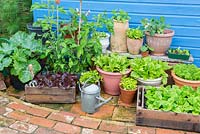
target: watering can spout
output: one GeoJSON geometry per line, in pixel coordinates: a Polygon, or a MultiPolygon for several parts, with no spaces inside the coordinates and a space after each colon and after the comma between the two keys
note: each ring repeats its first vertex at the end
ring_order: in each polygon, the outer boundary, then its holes
{"type": "Polygon", "coordinates": [[[111,100],[112,100],[113,97],[111,97],[107,99],[105,99],[100,96],[99,96],[95,98],[99,100],[103,102],[97,104],[96,106],[95,104],[95,109],[96,109],[107,103],[111,100]]]}

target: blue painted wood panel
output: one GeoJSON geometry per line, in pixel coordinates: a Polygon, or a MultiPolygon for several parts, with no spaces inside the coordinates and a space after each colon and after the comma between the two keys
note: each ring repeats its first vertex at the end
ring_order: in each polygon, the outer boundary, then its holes
{"type": "MultiPolygon", "coordinates": [[[[200,67],[200,0],[83,0],[83,11],[91,10],[91,16],[92,16],[101,12],[106,11],[110,16],[112,10],[117,9],[122,9],[128,12],[131,18],[130,23],[130,27],[137,27],[140,23],[141,19],[154,17],[158,18],[161,16],[165,16],[167,24],[170,24],[172,29],[175,30],[175,35],[172,43],[172,47],[180,47],[185,48],[190,50],[195,60],[194,63],[200,67]]],[[[79,8],[79,0],[61,0],[61,5],[67,10],[70,8],[79,8]]],[[[42,18],[44,14],[48,14],[47,13],[46,9],[42,10],[34,11],[34,20],[37,20],[38,18],[42,18]]],[[[67,17],[61,15],[61,19],[67,20],[67,17]]],[[[33,2],[39,2],[42,0],[33,0],[33,2]]],[[[42,1],[48,1],[44,0],[42,1]]]]}

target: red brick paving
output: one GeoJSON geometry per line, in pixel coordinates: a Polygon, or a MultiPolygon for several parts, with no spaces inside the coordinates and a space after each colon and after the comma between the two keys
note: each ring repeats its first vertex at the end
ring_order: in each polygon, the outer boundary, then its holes
{"type": "Polygon", "coordinates": [[[197,134],[197,133],[181,131],[176,130],[148,127],[137,126],[133,123],[129,123],[112,121],[99,119],[94,119],[97,118],[103,118],[103,119],[111,117],[114,109],[114,105],[105,105],[99,109],[100,110],[93,114],[88,114],[86,115],[94,118],[87,117],[79,115],[85,115],[85,112],[81,112],[80,103],[76,104],[72,107],[72,111],[75,111],[75,113],[79,113],[81,114],[76,114],[68,112],[56,112],[50,109],[48,111],[33,105],[29,106],[25,104],[13,102],[11,102],[6,106],[0,107],[0,134],[23,134],[27,133],[40,134],[94,134],[197,134]]]}

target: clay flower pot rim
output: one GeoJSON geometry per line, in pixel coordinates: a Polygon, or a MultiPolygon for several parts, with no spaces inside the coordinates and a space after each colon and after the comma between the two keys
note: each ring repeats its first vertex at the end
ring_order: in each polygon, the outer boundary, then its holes
{"type": "Polygon", "coordinates": [[[112,20],[116,23],[126,23],[130,21],[128,20],[127,20],[124,22],[115,20],[115,19],[112,20]]]}
{"type": "Polygon", "coordinates": [[[129,92],[133,91],[137,91],[137,88],[139,87],[134,88],[136,89],[130,90],[125,90],[125,89],[120,86],[122,85],[119,85],[121,91],[122,90],[129,92]]]}
{"type": "Polygon", "coordinates": [[[193,83],[197,84],[200,83],[200,80],[197,81],[193,80],[189,80],[183,79],[177,76],[174,72],[175,71],[171,71],[171,73],[172,77],[173,77],[178,80],[181,81],[188,83],[193,83]]]}
{"type": "MultiPolygon", "coordinates": [[[[160,34],[156,34],[152,37],[170,37],[174,36],[175,32],[174,30],[168,29],[163,30],[168,33],[160,34]]],[[[151,36],[149,32],[146,31],[145,34],[149,36],[151,36]]]]}
{"type": "MultiPolygon", "coordinates": [[[[109,72],[105,71],[100,68],[96,66],[96,69],[100,72],[104,74],[111,75],[120,76],[118,75],[123,75],[122,73],[116,72],[109,72]]],[[[131,72],[131,69],[127,69],[127,70],[124,74],[127,74],[131,72]]]]}
{"type": "Polygon", "coordinates": [[[147,81],[151,82],[149,81],[158,81],[162,80],[162,77],[158,77],[160,78],[152,79],[146,79],[146,80],[142,78],[137,78],[137,80],[147,81]]]}

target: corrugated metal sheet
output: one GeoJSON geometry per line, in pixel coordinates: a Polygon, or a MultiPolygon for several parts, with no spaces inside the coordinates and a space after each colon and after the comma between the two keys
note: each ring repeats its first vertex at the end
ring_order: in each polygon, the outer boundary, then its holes
{"type": "MultiPolygon", "coordinates": [[[[139,25],[142,18],[147,18],[165,16],[167,23],[171,25],[172,29],[174,29],[176,33],[172,43],[172,47],[180,47],[185,48],[190,50],[195,60],[194,63],[200,67],[200,0],[83,0],[83,10],[90,10],[92,14],[96,14],[100,12],[106,11],[109,13],[115,9],[122,9],[128,12],[131,18],[130,23],[130,27],[135,27],[139,25]]],[[[61,0],[61,4],[67,11],[70,7],[75,8],[79,8],[79,0],[61,0]]],[[[38,18],[42,18],[47,12],[44,10],[39,10],[34,12],[34,21],[38,18]]],[[[41,0],[33,0],[33,2],[37,1],[41,0]]]]}

